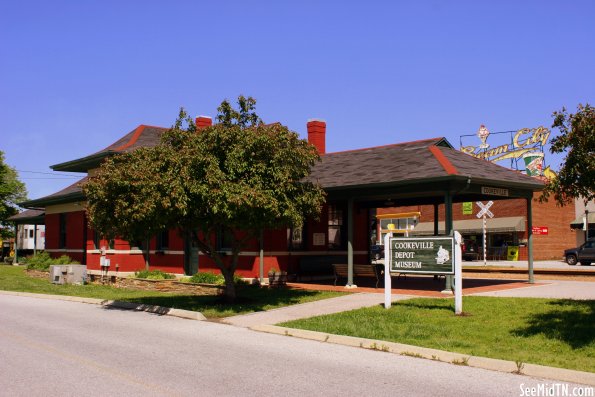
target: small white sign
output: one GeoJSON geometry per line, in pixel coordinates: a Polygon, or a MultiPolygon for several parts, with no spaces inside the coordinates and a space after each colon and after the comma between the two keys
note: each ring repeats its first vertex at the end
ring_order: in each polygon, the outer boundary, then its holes
{"type": "Polygon", "coordinates": [[[325,244],[325,233],[313,233],[313,245],[316,246],[324,246],[325,244]]]}
{"type": "Polygon", "coordinates": [[[481,190],[482,194],[487,195],[503,196],[508,197],[509,195],[509,190],[504,188],[488,187],[482,187],[481,190]]]}

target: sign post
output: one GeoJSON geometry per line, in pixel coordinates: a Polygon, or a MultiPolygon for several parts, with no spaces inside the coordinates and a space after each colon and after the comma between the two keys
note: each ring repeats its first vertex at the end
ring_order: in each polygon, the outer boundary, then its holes
{"type": "Polygon", "coordinates": [[[487,266],[487,259],[486,252],[487,254],[486,239],[486,215],[493,219],[494,214],[488,209],[493,205],[493,201],[489,201],[488,203],[484,204],[479,201],[475,203],[482,209],[477,213],[477,218],[483,218],[483,252],[484,266],[487,266]]]}
{"type": "Polygon", "coordinates": [[[391,237],[390,233],[384,237],[385,251],[385,308],[391,308],[391,273],[405,273],[455,275],[455,311],[458,315],[462,310],[462,283],[461,268],[462,256],[461,249],[462,239],[460,233],[455,232],[455,237],[391,237]]]}
{"type": "Polygon", "coordinates": [[[463,243],[461,234],[457,230],[454,233],[455,246],[454,250],[455,260],[455,289],[454,293],[455,303],[455,314],[459,315],[463,312],[462,291],[462,241],[463,243]]]}
{"type": "Polygon", "coordinates": [[[390,251],[390,240],[392,236],[390,232],[385,235],[384,242],[385,251],[384,262],[384,274],[385,296],[384,305],[386,309],[390,309],[392,301],[392,282],[390,274],[390,264],[391,260],[390,251]]]}

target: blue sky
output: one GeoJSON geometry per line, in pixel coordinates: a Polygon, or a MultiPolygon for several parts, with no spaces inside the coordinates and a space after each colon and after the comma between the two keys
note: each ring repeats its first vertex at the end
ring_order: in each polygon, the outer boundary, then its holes
{"type": "MultiPolygon", "coordinates": [[[[88,155],[105,147],[140,124],[171,126],[181,105],[193,115],[215,115],[218,104],[225,98],[233,100],[240,94],[256,97],[258,114],[266,121],[280,121],[305,138],[307,118],[321,118],[327,121],[327,151],[337,151],[442,136],[458,147],[460,134],[474,134],[482,123],[493,132],[552,124],[551,112],[565,106],[573,112],[579,103],[595,103],[595,1],[301,1],[297,2],[253,1],[12,1],[0,1],[0,146],[10,165],[21,171],[51,172],[48,166],[88,155]]],[[[48,175],[20,172],[32,199],[53,193],[75,180],[48,175]]],[[[549,155],[546,161],[556,167],[561,158],[549,155]]]]}

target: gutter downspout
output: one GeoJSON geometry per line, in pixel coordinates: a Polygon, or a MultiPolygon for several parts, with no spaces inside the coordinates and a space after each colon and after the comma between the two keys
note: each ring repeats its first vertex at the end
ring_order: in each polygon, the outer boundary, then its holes
{"type": "Polygon", "coordinates": [[[88,230],[88,226],[86,211],[84,211],[83,216],[83,252],[82,263],[83,265],[87,265],[87,248],[88,230]]]}

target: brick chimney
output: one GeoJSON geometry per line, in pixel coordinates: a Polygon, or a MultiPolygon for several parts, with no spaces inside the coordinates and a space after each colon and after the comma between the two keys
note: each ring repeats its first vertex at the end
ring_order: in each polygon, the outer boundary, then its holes
{"type": "Polygon", "coordinates": [[[326,121],[319,119],[309,119],[307,123],[308,142],[316,147],[320,155],[325,154],[325,145],[326,125],[326,121]]]}
{"type": "Polygon", "coordinates": [[[200,116],[196,117],[195,122],[197,129],[200,130],[210,126],[212,126],[212,118],[208,116],[200,116]]]}

